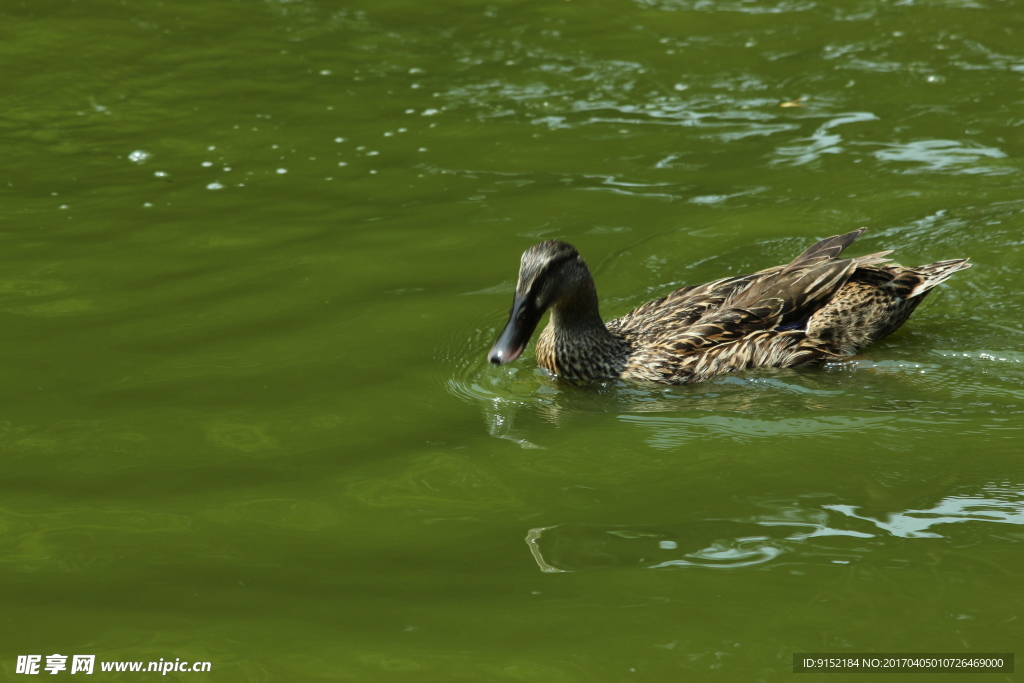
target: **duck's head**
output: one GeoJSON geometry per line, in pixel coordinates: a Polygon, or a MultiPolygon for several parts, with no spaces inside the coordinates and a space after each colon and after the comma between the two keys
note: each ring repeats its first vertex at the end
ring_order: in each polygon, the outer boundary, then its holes
{"type": "Polygon", "coordinates": [[[553,307],[557,310],[572,308],[574,304],[588,305],[592,301],[596,306],[596,295],[592,278],[585,262],[573,246],[557,240],[548,240],[526,250],[522,257],[520,271],[514,299],[506,326],[488,354],[489,362],[497,365],[511,363],[521,355],[546,310],[553,307]]]}

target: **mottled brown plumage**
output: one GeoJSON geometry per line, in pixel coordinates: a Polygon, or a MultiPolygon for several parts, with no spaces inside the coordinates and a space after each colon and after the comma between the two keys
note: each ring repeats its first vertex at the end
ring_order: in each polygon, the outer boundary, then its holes
{"type": "Polygon", "coordinates": [[[518,284],[508,324],[488,356],[496,364],[512,362],[519,356],[546,310],[551,310],[551,320],[539,337],[536,350],[538,363],[558,376],[580,380],[618,378],[676,384],[699,382],[720,374],[760,367],[792,367],[851,355],[897,330],[935,285],[971,265],[966,258],[939,262],[911,269],[888,262],[888,251],[849,259],[839,259],[840,253],[864,232],[864,228],[820,241],[787,265],[677,290],[606,324],[600,318],[596,289],[587,265],[572,245],[552,239],[530,248],[523,254],[518,284]]]}

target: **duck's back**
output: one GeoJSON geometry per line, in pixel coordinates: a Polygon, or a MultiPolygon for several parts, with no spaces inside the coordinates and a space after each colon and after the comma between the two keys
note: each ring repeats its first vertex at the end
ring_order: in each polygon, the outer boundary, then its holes
{"type": "Polygon", "coordinates": [[[743,276],[726,278],[699,286],[682,288],[608,323],[608,330],[629,344],[631,351],[622,378],[673,383],[699,382],[721,373],[759,367],[789,367],[851,355],[897,330],[932,288],[969,264],[963,259],[936,263],[914,269],[885,263],[886,252],[850,259],[836,258],[864,229],[820,241],[789,264],[743,276]]]}

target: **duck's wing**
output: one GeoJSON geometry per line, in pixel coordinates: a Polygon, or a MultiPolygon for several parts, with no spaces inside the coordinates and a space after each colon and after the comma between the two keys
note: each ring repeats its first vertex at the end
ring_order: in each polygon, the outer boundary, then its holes
{"type": "Polygon", "coordinates": [[[695,326],[680,339],[649,345],[632,356],[624,374],[638,379],[679,384],[701,382],[721,374],[761,367],[790,367],[841,359],[883,338],[900,327],[931,289],[959,271],[972,266],[966,259],[955,259],[912,269],[893,264],[858,266],[831,298],[806,321],[806,330],[756,329],[758,322],[767,316],[759,310],[722,310],[717,322],[695,326]],[[699,330],[705,335],[695,339],[689,338],[690,332],[699,330]]]}
{"type": "Polygon", "coordinates": [[[888,251],[851,259],[836,258],[866,230],[862,228],[846,234],[830,237],[815,244],[787,265],[774,267],[749,275],[722,279],[700,286],[683,288],[663,298],[644,305],[624,317],[609,323],[609,329],[625,337],[636,350],[649,345],[651,352],[661,352],[678,357],[706,347],[737,340],[758,330],[773,330],[780,325],[806,318],[822,306],[842,287],[857,268],[885,261],[888,251]]]}
{"type": "Polygon", "coordinates": [[[890,250],[850,259],[841,259],[837,257],[867,229],[861,228],[854,231],[824,239],[808,249],[786,266],[763,271],[745,287],[736,288],[722,305],[723,309],[735,308],[762,307],[773,301],[778,301],[772,308],[782,317],[775,323],[783,324],[808,315],[821,306],[843,286],[855,270],[887,261],[886,257],[890,250]]]}

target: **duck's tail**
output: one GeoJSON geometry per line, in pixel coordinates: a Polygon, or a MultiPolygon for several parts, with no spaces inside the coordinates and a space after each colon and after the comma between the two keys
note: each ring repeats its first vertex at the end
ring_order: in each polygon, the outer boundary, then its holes
{"type": "Polygon", "coordinates": [[[959,271],[972,267],[973,264],[969,263],[969,259],[955,259],[937,262],[919,267],[912,270],[922,278],[910,291],[907,298],[912,298],[924,294],[959,271]]]}

